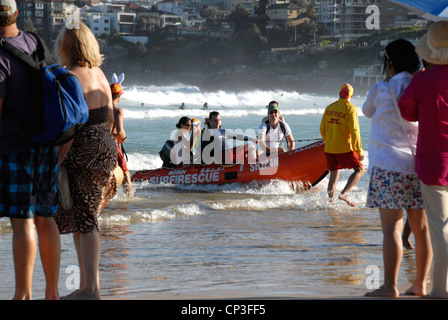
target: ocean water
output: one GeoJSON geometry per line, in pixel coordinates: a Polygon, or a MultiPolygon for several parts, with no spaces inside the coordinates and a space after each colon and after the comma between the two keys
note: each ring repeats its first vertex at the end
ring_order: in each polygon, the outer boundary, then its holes
{"type": "MultiPolygon", "coordinates": [[[[280,297],[294,295],[310,296],[317,294],[332,297],[343,295],[362,295],[367,289],[370,266],[378,266],[382,271],[382,235],[377,211],[364,208],[369,178],[367,172],[349,196],[357,207],[352,209],[340,201],[330,206],[326,195],[327,177],[308,192],[295,192],[287,183],[275,180],[268,183],[176,186],[172,185],[151,185],[145,182],[134,183],[135,198],[129,201],[121,191],[105,208],[100,216],[101,240],[100,280],[102,296],[120,298],[195,295],[213,296],[213,292],[229,293],[234,296],[280,297]]],[[[128,139],[125,145],[130,171],[158,168],[162,163],[157,153],[181,116],[195,117],[203,121],[210,111],[220,111],[224,129],[256,130],[266,113],[266,106],[270,100],[278,100],[281,112],[292,129],[294,138],[303,140],[320,138],[319,127],[324,108],[336,99],[336,95],[319,95],[276,91],[202,92],[198,87],[175,84],[169,87],[144,86],[126,87],[120,106],[125,110],[125,127],[128,139]],[[203,102],[208,102],[209,110],[202,110],[203,102]],[[182,102],[187,106],[186,110],[178,110],[182,102]]],[[[7,219],[0,219],[0,299],[10,299],[14,291],[14,275],[11,248],[12,233],[7,219]]],[[[61,296],[72,292],[77,284],[77,259],[71,236],[63,234],[59,288],[61,296]]],[[[361,109],[365,96],[353,97],[352,103],[358,107],[363,147],[367,150],[364,164],[368,167],[368,141],[371,121],[363,116],[361,109]]],[[[414,274],[414,253],[406,250],[399,282],[406,283],[412,281],[414,274]]],[[[33,288],[34,299],[43,297],[45,284],[39,256],[36,260],[33,288]]],[[[343,170],[337,190],[342,189],[352,170],[343,170]]]]}

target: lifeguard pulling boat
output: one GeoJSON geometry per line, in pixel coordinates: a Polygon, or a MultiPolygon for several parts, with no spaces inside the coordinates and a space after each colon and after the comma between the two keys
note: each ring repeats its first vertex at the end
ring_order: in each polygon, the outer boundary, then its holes
{"type": "Polygon", "coordinates": [[[325,155],[324,154],[324,144],[323,140],[283,153],[275,157],[260,158],[257,162],[252,163],[246,163],[229,165],[209,164],[211,165],[194,164],[186,166],[181,166],[173,168],[161,168],[153,170],[145,170],[134,173],[131,179],[133,181],[147,181],[152,184],[222,184],[234,182],[245,183],[256,181],[266,181],[275,179],[300,183],[300,187],[307,188],[314,186],[318,183],[328,174],[325,155]]]}

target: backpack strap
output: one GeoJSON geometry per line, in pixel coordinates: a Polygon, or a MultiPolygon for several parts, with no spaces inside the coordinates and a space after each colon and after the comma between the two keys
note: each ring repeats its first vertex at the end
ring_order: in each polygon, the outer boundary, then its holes
{"type": "Polygon", "coordinates": [[[0,38],[0,46],[14,56],[18,58],[27,64],[31,67],[34,68],[36,64],[36,62],[30,55],[11,44],[7,42],[2,38],[1,40],[0,38]]]}
{"type": "MultiPolygon", "coordinates": [[[[285,137],[286,137],[286,129],[283,121],[279,121],[281,131],[282,131],[285,137]]],[[[266,125],[266,131],[265,135],[267,135],[270,130],[270,124],[268,119],[265,123],[266,125]]]]}
{"type": "Polygon", "coordinates": [[[267,135],[270,130],[270,123],[268,119],[267,121],[265,121],[266,126],[266,130],[265,135],[267,135]]]}
{"type": "Polygon", "coordinates": [[[285,125],[283,121],[279,121],[280,126],[281,130],[283,132],[285,139],[286,137],[286,130],[285,125]]]}
{"type": "Polygon", "coordinates": [[[26,32],[32,35],[37,39],[37,48],[36,50],[37,56],[33,58],[34,57],[30,55],[11,44],[6,41],[2,38],[0,41],[0,47],[4,49],[14,56],[16,57],[34,69],[38,69],[41,68],[41,64],[47,65],[47,59],[51,58],[50,52],[43,39],[36,34],[32,32],[26,32]],[[44,56],[40,61],[38,56],[39,52],[40,47],[44,56]]]}

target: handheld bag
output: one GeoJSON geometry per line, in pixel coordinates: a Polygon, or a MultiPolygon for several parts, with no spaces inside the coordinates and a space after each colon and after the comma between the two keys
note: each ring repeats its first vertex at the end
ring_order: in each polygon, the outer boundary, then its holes
{"type": "Polygon", "coordinates": [[[405,126],[403,118],[401,116],[396,95],[394,90],[389,81],[388,83],[392,97],[392,99],[394,103],[396,112],[401,124],[403,130],[408,140],[409,147],[413,155],[413,156],[415,160],[415,152],[413,148],[412,149],[412,144],[411,142],[405,126]]]}
{"type": "Polygon", "coordinates": [[[59,146],[71,140],[74,136],[88,120],[89,112],[87,103],[84,96],[80,82],[75,75],[71,73],[64,67],[60,65],[52,63],[51,55],[43,40],[38,36],[33,34],[37,39],[43,51],[43,59],[34,58],[26,53],[10,44],[2,39],[0,42],[0,46],[32,68],[39,83],[32,95],[36,96],[35,102],[32,107],[30,119],[21,119],[16,115],[18,121],[24,129],[30,136],[31,140],[39,144],[47,146],[59,146]]]}
{"type": "Polygon", "coordinates": [[[163,146],[159,153],[160,158],[165,162],[170,162],[170,152],[174,145],[174,141],[170,140],[167,140],[163,146]]]}

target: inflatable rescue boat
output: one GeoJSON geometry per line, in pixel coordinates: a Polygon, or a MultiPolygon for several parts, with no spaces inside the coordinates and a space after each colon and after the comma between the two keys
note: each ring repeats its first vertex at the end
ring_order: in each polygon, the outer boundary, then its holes
{"type": "Polygon", "coordinates": [[[244,183],[255,181],[266,181],[275,179],[300,183],[299,187],[304,188],[309,188],[317,184],[328,174],[323,141],[320,141],[283,153],[277,156],[261,158],[252,163],[246,163],[227,165],[212,164],[208,165],[194,164],[172,168],[161,168],[152,170],[138,171],[132,175],[131,181],[147,181],[152,184],[222,184],[235,182],[244,183]]]}

